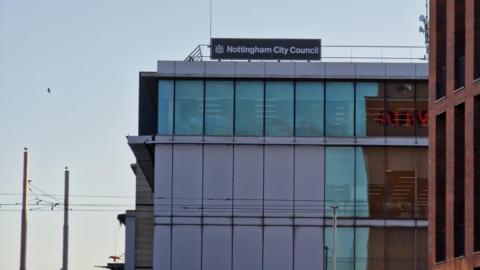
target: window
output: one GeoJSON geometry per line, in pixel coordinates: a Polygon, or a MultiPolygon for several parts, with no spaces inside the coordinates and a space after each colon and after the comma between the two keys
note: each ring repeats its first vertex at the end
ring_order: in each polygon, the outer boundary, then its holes
{"type": "Polygon", "coordinates": [[[455,69],[454,76],[455,90],[464,86],[465,78],[465,0],[455,0],[455,32],[455,57],[454,67],[455,69]]]}
{"type": "Polygon", "coordinates": [[[465,254],[464,248],[465,242],[464,243],[465,233],[464,229],[465,221],[465,198],[464,194],[465,180],[465,108],[463,103],[455,107],[454,116],[454,190],[454,257],[459,257],[465,254]]]}
{"type": "Polygon", "coordinates": [[[323,136],[324,112],[324,86],[323,82],[298,82],[296,85],[296,111],[295,118],[296,127],[295,136],[323,136]]]}
{"type": "Polygon", "coordinates": [[[387,218],[396,219],[413,219],[415,194],[415,148],[393,147],[388,147],[386,157],[387,163],[386,170],[386,214],[387,218]]]}
{"type": "Polygon", "coordinates": [[[420,83],[416,83],[416,101],[415,105],[416,107],[415,111],[416,129],[416,137],[428,137],[429,114],[428,111],[428,82],[422,82],[420,83]]]}
{"type": "Polygon", "coordinates": [[[357,217],[367,217],[380,219],[385,218],[384,208],[385,184],[385,147],[358,147],[356,150],[356,156],[355,160],[356,164],[356,206],[355,211],[357,217]]]}
{"type": "Polygon", "coordinates": [[[428,148],[417,148],[416,151],[415,161],[416,165],[416,194],[415,215],[417,219],[428,219],[428,148]]]}
{"type": "Polygon", "coordinates": [[[354,84],[351,82],[328,82],[326,85],[326,136],[343,137],[353,136],[354,132],[354,84]]]}
{"type": "Polygon", "coordinates": [[[266,96],[265,107],[265,136],[293,136],[294,93],[293,82],[279,81],[276,82],[270,81],[266,83],[265,96],[266,96]]]}
{"type": "MultiPolygon", "coordinates": [[[[337,227],[337,232],[336,251],[337,259],[336,263],[337,267],[337,270],[354,270],[354,250],[355,246],[354,237],[354,228],[348,227],[337,227]]],[[[327,269],[332,270],[333,254],[333,227],[325,227],[325,249],[327,261],[327,269]]]]}
{"type": "MultiPolygon", "coordinates": [[[[325,195],[326,203],[338,206],[338,216],[349,217],[353,216],[354,212],[354,195],[355,151],[355,147],[326,147],[326,156],[325,167],[326,171],[325,175],[326,179],[326,184],[325,195]]],[[[333,211],[329,208],[326,208],[327,215],[331,216],[333,211]]]]}
{"type": "Polygon", "coordinates": [[[360,137],[373,136],[384,136],[384,121],[383,117],[385,108],[385,104],[384,83],[374,82],[357,82],[356,87],[356,136],[360,137]]]}
{"type": "Polygon", "coordinates": [[[436,130],[435,143],[435,231],[435,250],[436,262],[445,261],[446,255],[446,172],[446,113],[442,113],[436,117],[436,125],[435,132],[436,130]]]}
{"type": "Polygon", "coordinates": [[[195,80],[176,80],[175,99],[175,135],[203,135],[203,113],[204,109],[203,98],[203,81],[195,80]]]}
{"type": "Polygon", "coordinates": [[[210,135],[229,136],[233,135],[233,81],[206,81],[205,86],[205,135],[210,135]]]}
{"type": "Polygon", "coordinates": [[[172,135],[173,131],[173,114],[174,82],[171,80],[160,80],[158,83],[158,135],[172,135]]]}
{"type": "Polygon", "coordinates": [[[370,269],[381,270],[385,269],[385,229],[382,227],[371,227],[373,228],[365,227],[356,227],[355,230],[355,270],[366,270],[370,269]]]}
{"type": "Polygon", "coordinates": [[[235,98],[235,135],[240,136],[263,136],[264,114],[264,84],[260,81],[236,81],[235,98]]]}
{"type": "Polygon", "coordinates": [[[446,96],[446,42],[446,31],[447,25],[446,4],[446,0],[436,0],[436,21],[435,19],[436,26],[436,64],[437,62],[436,71],[436,100],[446,96]]]}
{"type": "Polygon", "coordinates": [[[415,231],[416,231],[416,263],[417,261],[416,269],[422,270],[427,269],[429,269],[428,265],[429,260],[428,247],[428,228],[419,228],[417,227],[415,231]]]}
{"type": "Polygon", "coordinates": [[[385,269],[394,270],[415,269],[415,228],[402,228],[388,227],[386,230],[385,253],[386,261],[385,269]]]}
{"type": "Polygon", "coordinates": [[[415,137],[415,131],[416,120],[415,115],[415,86],[413,83],[405,82],[388,82],[386,91],[387,101],[387,109],[385,112],[384,120],[386,127],[386,136],[402,136],[415,137]]]}
{"type": "Polygon", "coordinates": [[[474,251],[480,251],[480,96],[474,96],[474,132],[473,130],[474,149],[474,204],[473,208],[474,214],[474,251]]]}

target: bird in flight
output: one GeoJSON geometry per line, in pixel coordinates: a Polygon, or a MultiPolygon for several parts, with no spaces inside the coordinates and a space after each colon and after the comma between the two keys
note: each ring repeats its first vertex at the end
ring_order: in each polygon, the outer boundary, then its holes
{"type": "Polygon", "coordinates": [[[49,94],[51,94],[51,92],[50,88],[47,88],[48,95],[49,94]]]}

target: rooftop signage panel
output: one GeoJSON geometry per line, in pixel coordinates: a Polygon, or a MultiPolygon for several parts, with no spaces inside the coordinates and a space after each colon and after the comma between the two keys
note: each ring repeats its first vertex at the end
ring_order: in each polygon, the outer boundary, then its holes
{"type": "Polygon", "coordinates": [[[222,60],[317,60],[321,60],[321,39],[247,39],[225,38],[212,38],[210,44],[211,54],[211,59],[222,60]]]}

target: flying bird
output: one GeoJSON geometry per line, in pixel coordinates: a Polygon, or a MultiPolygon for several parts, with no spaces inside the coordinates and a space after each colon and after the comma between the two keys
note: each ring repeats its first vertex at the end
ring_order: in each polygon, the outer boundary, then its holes
{"type": "Polygon", "coordinates": [[[51,92],[50,88],[47,88],[48,95],[49,94],[51,94],[51,92]]]}

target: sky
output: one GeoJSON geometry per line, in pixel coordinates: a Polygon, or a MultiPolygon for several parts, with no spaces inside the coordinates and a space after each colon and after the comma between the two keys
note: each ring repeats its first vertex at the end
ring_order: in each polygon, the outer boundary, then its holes
{"type": "MultiPolygon", "coordinates": [[[[137,134],[138,100],[138,71],[156,71],[156,60],[183,60],[196,45],[209,43],[209,0],[144,0],[140,1],[100,0],[65,1],[61,0],[0,0],[0,269],[19,269],[20,217],[19,207],[11,204],[21,203],[23,147],[28,147],[30,155],[30,177],[36,194],[47,193],[55,197],[39,196],[47,201],[62,200],[64,166],[70,169],[70,187],[72,210],[70,214],[70,269],[94,269],[93,265],[105,265],[109,256],[123,253],[125,232],[116,219],[117,214],[134,207],[135,179],[129,165],[135,161],[124,136],[137,134]]],[[[424,39],[418,31],[418,16],[425,12],[425,2],[421,0],[241,0],[213,0],[212,37],[293,38],[321,38],[323,44],[366,45],[423,45],[424,39]]],[[[27,265],[28,270],[61,269],[63,213],[59,207],[33,211],[29,215],[27,265]]]]}

